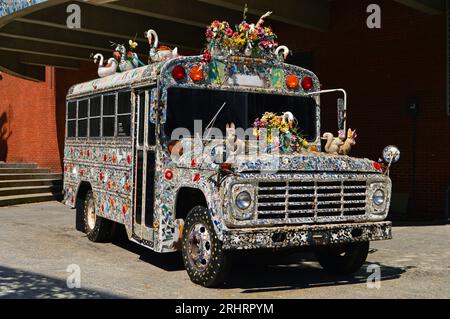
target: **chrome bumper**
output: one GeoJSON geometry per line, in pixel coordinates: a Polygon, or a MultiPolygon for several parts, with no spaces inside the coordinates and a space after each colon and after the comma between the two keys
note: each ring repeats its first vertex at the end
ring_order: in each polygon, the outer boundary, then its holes
{"type": "Polygon", "coordinates": [[[224,231],[223,242],[223,250],[249,250],[271,248],[288,248],[310,246],[320,246],[347,243],[369,241],[387,240],[392,238],[392,226],[391,222],[375,222],[371,223],[328,224],[314,225],[308,225],[281,227],[260,228],[230,229],[224,231]]]}

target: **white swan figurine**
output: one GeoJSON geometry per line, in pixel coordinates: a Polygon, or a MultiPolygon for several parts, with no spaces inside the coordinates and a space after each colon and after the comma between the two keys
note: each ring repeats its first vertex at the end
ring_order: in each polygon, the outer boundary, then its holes
{"type": "Polygon", "coordinates": [[[98,76],[101,78],[111,75],[115,74],[117,71],[118,64],[115,58],[110,58],[106,66],[104,66],[104,58],[102,54],[98,53],[94,56],[94,62],[96,65],[98,61],[99,63],[98,72],[98,76]]]}
{"type": "Polygon", "coordinates": [[[295,119],[294,115],[290,112],[285,112],[283,115],[283,122],[288,124],[289,126],[289,128],[293,128],[294,123],[295,119]]]}
{"type": "Polygon", "coordinates": [[[145,34],[151,47],[149,55],[149,63],[161,62],[178,56],[178,47],[172,50],[168,47],[164,46],[159,46],[159,38],[155,30],[149,29],[145,34]]]}
{"type": "Polygon", "coordinates": [[[136,67],[135,66],[132,62],[127,59],[127,52],[125,46],[121,44],[115,44],[117,45],[114,50],[113,56],[118,62],[118,67],[121,72],[124,72],[132,70],[136,67]]]}
{"type": "Polygon", "coordinates": [[[285,61],[290,53],[290,51],[288,47],[283,45],[277,48],[275,52],[276,56],[280,56],[280,52],[283,51],[282,57],[283,55],[283,57],[285,61]]]}

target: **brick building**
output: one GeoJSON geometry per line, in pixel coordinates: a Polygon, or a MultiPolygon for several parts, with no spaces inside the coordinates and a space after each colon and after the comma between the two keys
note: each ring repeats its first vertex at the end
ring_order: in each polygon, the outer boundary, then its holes
{"type": "MultiPolygon", "coordinates": [[[[428,220],[444,218],[446,191],[450,183],[450,150],[446,147],[450,138],[450,113],[448,101],[448,44],[447,9],[443,1],[416,1],[400,0],[368,1],[340,0],[329,1],[287,1],[282,8],[274,7],[273,1],[247,1],[255,16],[269,8],[276,12],[270,23],[278,34],[280,41],[295,53],[290,62],[312,69],[319,77],[324,88],[344,87],[349,93],[349,126],[358,130],[359,142],[352,155],[378,159],[385,145],[395,144],[402,150],[402,158],[392,171],[394,189],[393,218],[428,220]],[[381,8],[381,29],[367,28],[367,7],[375,2],[381,8]],[[419,108],[417,114],[410,111],[409,105],[414,102],[419,108]]],[[[144,30],[149,25],[163,30],[164,38],[171,45],[178,45],[184,55],[199,53],[204,39],[202,25],[216,18],[238,22],[242,15],[238,11],[244,1],[193,1],[186,11],[174,7],[179,1],[166,1],[157,8],[146,2],[107,1],[101,8],[82,3],[83,23],[88,24],[81,31],[63,30],[68,1],[56,1],[52,4],[40,3],[0,19],[0,65],[2,69],[0,84],[0,159],[9,162],[35,162],[56,172],[61,172],[64,140],[65,94],[70,86],[96,77],[96,67],[88,58],[98,48],[108,51],[108,37],[117,42],[144,30]],[[118,34],[121,29],[111,23],[109,33],[105,34],[105,21],[115,21],[120,16],[127,29],[118,34]],[[90,18],[98,16],[97,22],[90,18]]],[[[323,97],[323,131],[336,131],[336,97],[323,97]]],[[[139,39],[142,55],[147,49],[146,43],[139,39]]]]}

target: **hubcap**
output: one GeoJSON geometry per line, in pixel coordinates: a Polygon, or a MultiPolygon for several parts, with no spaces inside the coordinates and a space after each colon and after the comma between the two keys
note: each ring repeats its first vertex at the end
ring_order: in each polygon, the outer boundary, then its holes
{"type": "Polygon", "coordinates": [[[189,260],[191,264],[201,271],[205,269],[208,265],[210,261],[211,257],[211,250],[212,246],[210,233],[207,228],[204,224],[196,224],[192,226],[189,232],[188,239],[189,246],[188,249],[189,260]]]}
{"type": "Polygon", "coordinates": [[[94,201],[92,200],[91,199],[88,203],[87,214],[87,221],[89,228],[89,229],[93,230],[95,227],[96,221],[96,217],[94,201]]]}

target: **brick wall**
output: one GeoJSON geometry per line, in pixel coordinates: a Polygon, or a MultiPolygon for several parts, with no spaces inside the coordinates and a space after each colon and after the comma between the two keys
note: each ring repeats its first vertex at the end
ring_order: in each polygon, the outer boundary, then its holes
{"type": "MultiPolygon", "coordinates": [[[[446,18],[444,14],[433,16],[416,11],[390,0],[380,1],[367,1],[341,0],[332,2],[331,26],[329,32],[317,32],[288,26],[271,22],[281,41],[298,54],[311,52],[313,68],[321,80],[324,88],[344,87],[349,92],[349,126],[358,130],[360,140],[351,155],[378,159],[384,146],[391,144],[397,144],[402,152],[402,159],[393,169],[394,192],[412,194],[413,186],[413,139],[414,121],[406,111],[409,97],[418,96],[421,100],[421,110],[416,123],[416,201],[410,200],[408,219],[430,219],[443,217],[445,191],[450,181],[449,159],[450,118],[446,113],[446,18]],[[366,28],[366,9],[369,3],[378,3],[382,10],[382,27],[379,31],[366,28]]],[[[0,86],[0,120],[7,116],[7,123],[1,125],[12,134],[6,141],[8,148],[7,161],[34,161],[53,170],[60,170],[64,135],[65,97],[67,90],[72,84],[95,78],[95,67],[89,63],[82,65],[81,71],[56,70],[56,91],[50,79],[50,69],[45,83],[36,83],[17,79],[4,74],[0,86]]],[[[323,131],[336,131],[336,97],[328,97],[323,100],[323,131]]]]}
{"type": "MultiPolygon", "coordinates": [[[[93,63],[82,62],[79,70],[57,69],[55,73],[56,85],[56,123],[58,129],[58,133],[56,137],[58,146],[62,155],[64,151],[65,131],[66,102],[66,96],[69,88],[75,84],[85,82],[97,78],[97,66],[93,63]]],[[[63,158],[61,158],[61,168],[62,166],[62,162],[63,158]]]]}
{"type": "MultiPolygon", "coordinates": [[[[450,118],[446,112],[446,15],[428,15],[409,8],[390,0],[382,1],[362,1],[342,0],[332,2],[331,26],[329,32],[300,31],[284,27],[278,31],[281,42],[287,42],[294,52],[312,52],[314,70],[325,88],[343,87],[349,91],[349,126],[358,130],[358,143],[351,155],[378,159],[384,146],[391,144],[397,145],[402,151],[402,160],[391,170],[395,193],[413,193],[413,140],[414,120],[407,114],[408,97],[417,96],[421,99],[421,107],[416,126],[416,201],[410,201],[409,219],[424,219],[443,218],[445,192],[450,182],[450,118]],[[375,30],[366,28],[366,9],[370,3],[378,3],[382,11],[382,29],[375,30]]],[[[335,132],[337,124],[336,117],[336,97],[323,98],[323,131],[335,132]]]]}
{"type": "Polygon", "coordinates": [[[38,163],[40,167],[49,168],[56,172],[61,171],[60,158],[61,154],[55,138],[57,132],[55,106],[55,92],[54,69],[47,66],[46,71],[46,81],[41,83],[20,79],[3,73],[0,82],[0,131],[1,135],[0,146],[0,160],[11,162],[33,162],[38,163]]]}

